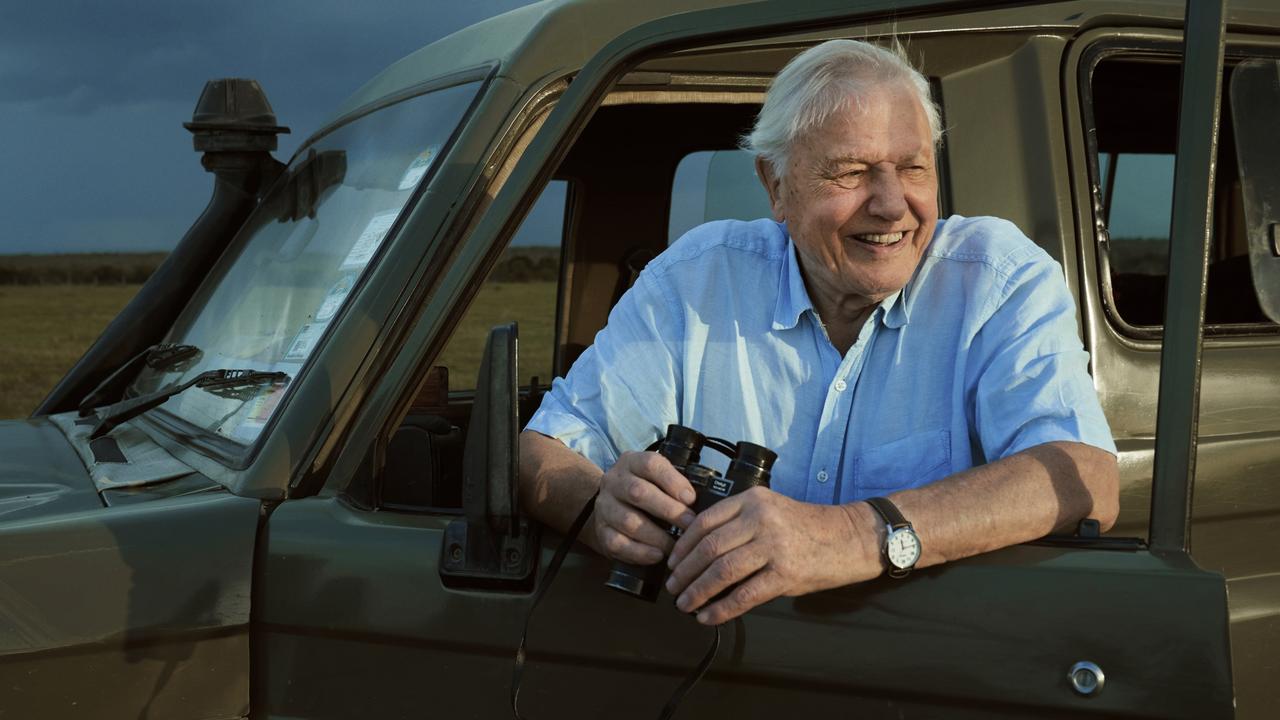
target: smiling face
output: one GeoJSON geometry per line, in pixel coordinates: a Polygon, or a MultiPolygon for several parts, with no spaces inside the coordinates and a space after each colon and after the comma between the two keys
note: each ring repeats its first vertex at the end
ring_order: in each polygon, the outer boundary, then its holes
{"type": "Polygon", "coordinates": [[[775,175],[765,161],[756,165],[769,193],[775,219],[786,222],[797,250],[803,276],[819,314],[826,323],[865,316],[866,309],[902,288],[911,277],[932,236],[938,218],[935,156],[927,119],[914,93],[902,84],[881,84],[874,87],[847,111],[836,114],[792,143],[785,175],[775,175]]]}

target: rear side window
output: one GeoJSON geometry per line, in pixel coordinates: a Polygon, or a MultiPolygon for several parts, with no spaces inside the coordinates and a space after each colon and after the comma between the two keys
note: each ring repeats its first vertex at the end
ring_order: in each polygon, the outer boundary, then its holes
{"type": "MultiPolygon", "coordinates": [[[[1181,64],[1175,55],[1127,55],[1118,53],[1103,57],[1092,70],[1086,107],[1092,113],[1093,161],[1099,223],[1108,231],[1099,238],[1100,275],[1111,321],[1124,333],[1139,337],[1159,337],[1163,320],[1172,209],[1181,64]]],[[[1250,270],[1239,173],[1229,106],[1223,105],[1220,128],[1212,246],[1210,250],[1205,318],[1207,334],[1274,332],[1276,327],[1262,312],[1250,270]]],[[[1231,78],[1228,66],[1224,89],[1231,78]]]]}

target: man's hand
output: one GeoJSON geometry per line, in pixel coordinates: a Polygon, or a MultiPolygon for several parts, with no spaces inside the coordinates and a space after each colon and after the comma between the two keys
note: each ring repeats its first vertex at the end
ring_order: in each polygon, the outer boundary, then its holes
{"type": "Polygon", "coordinates": [[[672,549],[673,541],[666,531],[645,514],[685,529],[695,520],[689,508],[695,498],[692,485],[667,459],[654,452],[629,452],[625,454],[603,475],[595,507],[593,526],[597,547],[615,559],[635,564],[650,565],[661,561],[672,549]]]}
{"type": "Polygon", "coordinates": [[[764,488],[755,488],[721,501],[699,514],[676,544],[668,562],[672,569],[667,588],[677,599],[677,607],[684,612],[696,611],[700,624],[719,625],[779,596],[795,596],[869,579],[881,574],[879,552],[873,547],[878,532],[865,502],[846,506],[826,506],[800,502],[764,488]],[[722,599],[706,604],[734,583],[741,583],[722,599]]]}

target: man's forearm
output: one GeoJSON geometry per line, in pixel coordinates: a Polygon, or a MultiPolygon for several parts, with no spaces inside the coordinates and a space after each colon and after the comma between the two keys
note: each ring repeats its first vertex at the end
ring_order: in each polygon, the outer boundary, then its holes
{"type": "MultiPolygon", "coordinates": [[[[520,435],[520,502],[523,509],[543,523],[561,532],[565,532],[586,503],[599,487],[602,471],[592,463],[557,440],[527,429],[520,435]]],[[[580,539],[595,547],[594,538],[590,533],[583,533],[580,539]]]]}
{"type": "MultiPolygon", "coordinates": [[[[1048,443],[951,476],[926,486],[889,495],[921,538],[922,554],[917,566],[922,567],[952,561],[1039,538],[1054,531],[1069,531],[1081,518],[1094,517],[1107,529],[1114,523],[1118,509],[1118,474],[1115,458],[1107,452],[1077,443],[1048,443]]],[[[521,503],[524,510],[561,533],[567,529],[586,502],[599,487],[603,471],[556,440],[528,430],[521,435],[521,503]]],[[[863,501],[842,505],[843,513],[806,518],[796,532],[825,537],[818,546],[836,554],[819,563],[827,579],[813,582],[802,579],[786,595],[868,580],[884,572],[879,552],[886,531],[882,519],[863,501]],[[813,526],[837,522],[826,530],[813,526]]],[[[599,552],[606,553],[593,533],[583,533],[581,539],[599,552]]]]}
{"type": "MultiPolygon", "coordinates": [[[[668,589],[677,595],[677,608],[698,612],[699,623],[718,625],[778,596],[793,596],[873,579],[885,572],[881,553],[886,531],[884,522],[864,500],[834,507],[810,505],[772,493],[752,490],[712,506],[697,517],[676,545],[669,560],[673,568],[668,589]],[[733,588],[726,598],[714,599],[727,588],[733,588]]],[[[1118,478],[1114,457],[1104,451],[1074,443],[1048,443],[977,468],[955,474],[924,487],[895,493],[889,496],[919,535],[923,553],[918,566],[934,565],[1042,537],[1056,529],[1066,530],[1082,517],[1095,517],[1106,529],[1115,522],[1118,478]]]]}
{"type": "MultiPolygon", "coordinates": [[[[927,486],[895,493],[889,496],[921,538],[922,556],[917,566],[929,566],[1036,539],[1055,531],[1071,531],[1079,520],[1089,516],[1099,520],[1104,530],[1113,526],[1118,512],[1118,472],[1115,458],[1108,452],[1078,443],[1056,442],[1033,447],[1003,459],[956,474],[927,486]]],[[[849,512],[855,523],[870,517],[878,532],[883,533],[882,522],[864,503],[855,503],[849,512]]]]}

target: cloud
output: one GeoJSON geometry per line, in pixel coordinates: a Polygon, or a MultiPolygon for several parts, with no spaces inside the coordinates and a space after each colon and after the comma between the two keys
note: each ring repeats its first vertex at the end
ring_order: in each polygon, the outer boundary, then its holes
{"type": "Polygon", "coordinates": [[[443,36],[489,16],[527,4],[526,0],[472,0],[462,3],[416,0],[385,0],[374,5],[338,0],[223,0],[219,2],[54,0],[0,3],[0,136],[8,139],[0,145],[0,252],[151,249],[172,247],[208,200],[211,184],[181,123],[189,119],[206,79],[249,76],[261,82],[280,122],[294,130],[282,138],[277,156],[283,160],[353,91],[390,63],[443,36]]]}
{"type": "Polygon", "coordinates": [[[128,3],[56,0],[49,3],[14,3],[0,10],[0,103],[18,103],[57,112],[83,113],[104,105],[152,100],[181,100],[193,102],[202,81],[213,77],[264,76],[288,78],[288,91],[348,94],[371,76],[370,67],[381,67],[446,34],[489,16],[527,3],[517,0],[478,0],[461,4],[394,0],[372,6],[338,0],[204,3],[150,0],[128,3]]]}

